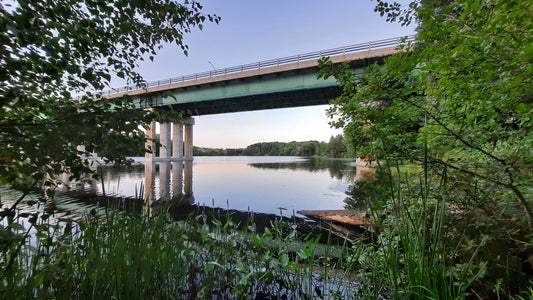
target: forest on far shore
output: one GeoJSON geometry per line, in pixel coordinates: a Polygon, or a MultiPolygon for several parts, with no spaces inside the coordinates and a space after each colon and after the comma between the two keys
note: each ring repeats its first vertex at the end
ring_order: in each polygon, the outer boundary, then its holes
{"type": "Polygon", "coordinates": [[[329,142],[310,141],[296,142],[298,141],[286,142],[263,142],[250,145],[245,148],[230,148],[224,149],[220,148],[216,149],[211,148],[195,147],[193,152],[194,156],[305,156],[307,157],[314,156],[336,158],[345,158],[352,157],[351,152],[346,146],[342,135],[337,135],[330,138],[329,142]]]}

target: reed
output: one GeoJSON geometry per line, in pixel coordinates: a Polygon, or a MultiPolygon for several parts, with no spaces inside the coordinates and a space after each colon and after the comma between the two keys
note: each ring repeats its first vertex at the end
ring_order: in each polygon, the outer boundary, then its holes
{"type": "Polygon", "coordinates": [[[380,166],[382,176],[387,176],[387,180],[383,180],[388,191],[379,193],[380,199],[372,199],[371,214],[375,225],[371,243],[361,243],[351,256],[349,268],[359,275],[362,285],[359,298],[377,298],[387,295],[395,299],[466,299],[470,285],[483,276],[486,269],[484,265],[474,263],[479,250],[487,239],[484,239],[471,254],[471,257],[458,268],[456,259],[458,250],[465,241],[459,236],[450,234],[447,228],[446,215],[449,211],[447,199],[449,186],[446,168],[441,169],[438,176],[431,175],[426,154],[418,173],[411,170],[406,173],[398,162],[391,160],[380,166]],[[381,214],[385,208],[390,214],[381,214]]]}
{"type": "Polygon", "coordinates": [[[106,209],[99,215],[95,209],[77,219],[65,218],[56,220],[39,218],[30,226],[32,233],[18,232],[19,239],[10,245],[2,245],[0,292],[5,299],[44,298],[69,299],[74,298],[118,298],[141,299],[154,298],[205,299],[214,297],[233,298],[290,297],[295,299],[349,297],[354,291],[353,282],[347,280],[344,273],[331,271],[338,266],[333,266],[332,245],[318,246],[319,237],[301,236],[298,232],[298,225],[291,222],[289,218],[280,219],[262,232],[258,232],[254,227],[253,213],[245,225],[235,224],[229,213],[220,217],[214,215],[214,210],[202,208],[197,214],[191,214],[186,220],[175,221],[165,211],[155,216],[148,216],[141,213],[106,209]]]}

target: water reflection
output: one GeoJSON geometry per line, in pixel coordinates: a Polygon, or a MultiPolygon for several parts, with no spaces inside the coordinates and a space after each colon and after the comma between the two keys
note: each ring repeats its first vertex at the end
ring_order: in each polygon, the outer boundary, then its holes
{"type": "Polygon", "coordinates": [[[351,173],[353,169],[349,164],[351,160],[332,159],[316,158],[309,158],[304,160],[298,161],[290,164],[284,163],[252,163],[249,165],[255,168],[266,169],[278,169],[301,170],[305,170],[311,172],[316,172],[326,170],[328,170],[331,178],[342,180],[346,177],[347,173],[351,173]]]}
{"type": "Polygon", "coordinates": [[[149,162],[145,163],[145,198],[151,205],[155,201],[172,201],[174,205],[194,204],[194,198],[192,185],[193,161],[175,161],[173,162],[149,162]],[[158,176],[158,191],[159,196],[157,196],[156,189],[156,176],[158,176]],[[159,171],[156,173],[156,168],[159,171]]]}
{"type": "Polygon", "coordinates": [[[149,200],[151,205],[170,202],[173,207],[196,203],[203,206],[244,211],[252,210],[258,212],[289,216],[300,210],[327,209],[341,209],[345,207],[346,192],[350,190],[350,186],[370,169],[353,166],[354,161],[323,159],[311,159],[295,157],[196,157],[195,161],[175,162],[154,162],[143,165],[145,159],[137,158],[138,165],[122,168],[117,168],[110,166],[100,166],[98,172],[103,178],[104,186],[102,182],[90,187],[92,193],[103,194],[104,189],[107,196],[141,197],[149,200]]]}

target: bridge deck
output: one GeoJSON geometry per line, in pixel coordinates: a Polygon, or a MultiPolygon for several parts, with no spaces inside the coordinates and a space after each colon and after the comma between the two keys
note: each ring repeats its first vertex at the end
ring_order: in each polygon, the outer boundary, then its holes
{"type": "MultiPolygon", "coordinates": [[[[164,92],[172,90],[181,89],[194,86],[207,85],[217,83],[256,77],[295,71],[301,71],[307,69],[316,69],[318,66],[318,60],[308,60],[299,62],[276,66],[222,75],[215,76],[193,80],[160,85],[147,88],[121,92],[104,96],[109,99],[121,97],[125,95],[135,96],[150,93],[164,92]]],[[[349,63],[353,67],[357,67],[367,65],[369,61],[373,62],[398,52],[397,46],[379,49],[339,55],[330,57],[330,59],[335,65],[343,62],[349,63]]]]}
{"type": "MultiPolygon", "coordinates": [[[[160,109],[170,109],[186,112],[191,115],[201,115],[222,113],[328,104],[330,100],[340,95],[341,90],[334,78],[317,80],[318,58],[329,56],[333,64],[348,63],[355,73],[362,73],[369,64],[382,62],[384,58],[400,51],[397,46],[404,39],[398,38],[372,42],[304,54],[222,69],[147,83],[147,87],[142,89],[131,87],[115,90],[114,94],[108,93],[103,98],[111,99],[127,95],[133,98],[139,108],[156,107],[160,109]]],[[[406,39],[413,40],[413,36],[406,39]]]]}

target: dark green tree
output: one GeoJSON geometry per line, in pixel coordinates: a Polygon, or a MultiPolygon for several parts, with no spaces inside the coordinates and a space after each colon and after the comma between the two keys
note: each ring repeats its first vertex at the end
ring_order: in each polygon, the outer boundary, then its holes
{"type": "Polygon", "coordinates": [[[116,76],[136,85],[143,85],[143,78],[135,71],[138,62],[146,58],[151,59],[164,44],[177,44],[187,55],[187,46],[183,43],[184,35],[196,27],[201,28],[206,21],[218,22],[219,17],[201,14],[202,7],[198,2],[161,0],[105,1],[81,0],[21,0],[1,2],[0,8],[0,95],[0,182],[24,189],[39,185],[47,178],[46,185],[53,186],[56,175],[66,172],[78,179],[91,173],[86,156],[96,150],[110,162],[125,163],[125,153],[137,152],[144,142],[143,128],[152,120],[158,118],[162,120],[179,117],[179,113],[160,113],[140,110],[127,97],[112,101],[102,99],[99,92],[110,87],[111,76],[116,76]],[[80,151],[76,146],[85,146],[80,151]]]}
{"type": "MultiPolygon", "coordinates": [[[[332,106],[328,110],[329,117],[339,117],[331,122],[332,126],[343,129],[347,142],[359,157],[375,156],[407,160],[415,154],[417,149],[416,141],[423,118],[418,110],[413,107],[410,102],[418,103],[421,99],[417,91],[419,84],[416,76],[412,76],[404,71],[392,70],[388,68],[381,68],[377,65],[371,65],[365,73],[357,76],[351,73],[348,66],[333,67],[329,61],[323,61],[324,64],[319,74],[335,76],[340,82],[343,89],[343,96],[339,97],[331,102],[332,106]]],[[[386,63],[391,65],[396,63],[395,59],[405,70],[410,70],[409,66],[410,62],[404,57],[392,58],[386,63]]],[[[342,144],[342,135],[339,140],[342,144]]],[[[329,146],[332,147],[332,139],[329,146]]]]}
{"type": "MultiPolygon", "coordinates": [[[[375,217],[376,229],[384,225],[377,241],[381,249],[395,249],[376,257],[372,272],[379,275],[381,265],[383,276],[377,275],[377,287],[383,279],[395,298],[425,299],[429,298],[452,299],[475,297],[510,297],[518,293],[531,296],[531,282],[519,269],[518,252],[531,247],[532,195],[533,136],[531,132],[533,112],[532,82],[533,62],[533,5],[531,1],[475,0],[419,0],[406,5],[390,1],[377,0],[376,10],[390,21],[418,25],[416,42],[403,47],[403,52],[386,59],[384,66],[372,66],[362,76],[354,76],[348,66],[334,66],[327,60],[322,61],[321,76],[335,76],[344,91],[334,102],[329,114],[339,118],[331,124],[344,130],[347,139],[360,156],[377,155],[379,166],[374,182],[356,182],[348,193],[347,206],[362,208],[358,204],[369,204],[373,210],[392,209],[394,217],[375,217]]],[[[369,247],[368,254],[375,253],[375,247],[369,247]]]]}
{"type": "Polygon", "coordinates": [[[533,43],[533,5],[528,1],[501,1],[461,0],[457,1],[414,1],[408,6],[378,0],[377,10],[391,21],[400,21],[403,25],[418,22],[416,43],[406,46],[403,52],[387,60],[384,68],[371,67],[367,74],[356,78],[346,66],[335,69],[327,59],[322,61],[322,76],[336,76],[343,89],[343,95],[334,101],[330,114],[341,117],[332,125],[344,129],[348,139],[356,148],[358,155],[377,154],[378,158],[408,160],[421,162],[425,160],[437,170],[447,168],[450,179],[456,180],[457,199],[469,199],[468,204],[483,208],[488,202],[471,194],[472,188],[482,191],[478,195],[491,193],[492,204],[487,211],[506,213],[506,208],[517,202],[532,222],[533,212],[531,208],[532,185],[531,166],[533,162],[533,137],[531,133],[533,113],[532,73],[533,43]]]}
{"type": "Polygon", "coordinates": [[[328,157],[336,158],[340,158],[344,157],[347,151],[347,148],[345,144],[344,137],[340,134],[336,136],[331,136],[328,145],[328,157]]]}

